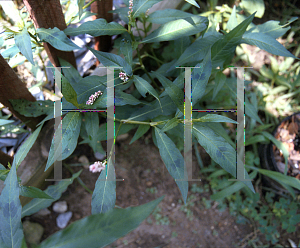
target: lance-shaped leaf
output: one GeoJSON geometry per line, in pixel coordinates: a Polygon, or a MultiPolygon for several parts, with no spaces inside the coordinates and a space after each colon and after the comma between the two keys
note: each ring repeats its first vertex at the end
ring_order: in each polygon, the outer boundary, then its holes
{"type": "Polygon", "coordinates": [[[237,122],[227,117],[221,115],[213,114],[206,114],[206,115],[200,118],[199,119],[200,122],[224,122],[238,124],[237,122]]]}
{"type": "Polygon", "coordinates": [[[33,214],[37,212],[42,209],[49,207],[52,203],[56,201],[60,198],[62,193],[66,190],[69,185],[73,183],[74,179],[78,177],[82,171],[81,169],[80,171],[72,175],[72,179],[71,177],[70,180],[64,180],[59,182],[58,184],[49,186],[44,192],[48,195],[52,197],[54,199],[45,199],[37,198],[32,200],[23,207],[22,212],[22,218],[33,214]]]}
{"type": "Polygon", "coordinates": [[[221,90],[226,80],[226,76],[224,75],[222,71],[221,71],[216,74],[215,81],[216,87],[214,87],[213,92],[213,97],[212,99],[213,101],[219,91],[221,90]]]}
{"type": "Polygon", "coordinates": [[[87,47],[97,58],[104,66],[115,67],[122,67],[126,74],[130,76],[132,75],[132,69],[130,65],[121,57],[117,55],[109,53],[103,52],[98,51],[91,48],[87,47]]]}
{"type": "Polygon", "coordinates": [[[123,26],[115,22],[111,22],[109,23],[104,19],[100,18],[93,21],[89,21],[82,24],[78,27],[74,28],[69,27],[64,30],[65,35],[75,36],[77,35],[84,34],[88,34],[92,36],[96,37],[104,35],[116,35],[121,34],[127,31],[123,26]]]}
{"type": "Polygon", "coordinates": [[[221,35],[222,34],[216,33],[219,35],[215,35],[214,33],[210,33],[206,36],[205,34],[204,38],[200,37],[185,50],[180,57],[176,63],[176,66],[178,66],[189,63],[195,61],[200,61],[204,58],[207,53],[208,49],[210,49],[212,45],[216,42],[221,35]]]}
{"type": "Polygon", "coordinates": [[[256,12],[255,15],[255,17],[261,18],[264,14],[265,10],[265,5],[263,0],[242,0],[241,2],[241,6],[246,12],[251,13],[256,12]]]}
{"type": "Polygon", "coordinates": [[[254,45],[272,54],[279,56],[292,57],[298,59],[297,57],[292,54],[281,44],[275,39],[268,35],[263,33],[253,32],[252,33],[248,33],[243,35],[243,37],[242,42],[250,45],[254,45]]]}
{"type": "Polygon", "coordinates": [[[70,67],[68,68],[62,68],[63,75],[65,76],[68,81],[72,86],[73,87],[83,78],[80,75],[80,74],[77,69],[73,67],[70,63],[60,58],[58,58],[61,66],[64,67],[70,67]]]}
{"type": "Polygon", "coordinates": [[[258,31],[259,33],[263,33],[268,35],[275,39],[276,39],[284,35],[290,28],[291,27],[285,27],[299,18],[297,17],[293,17],[284,25],[279,25],[279,23],[281,22],[272,20],[264,23],[260,25],[257,25],[255,31],[258,31]]]}
{"type": "Polygon", "coordinates": [[[62,81],[62,92],[63,96],[67,101],[71,103],[78,108],[79,108],[79,106],[77,100],[77,94],[75,90],[74,90],[72,86],[68,81],[63,75],[61,75],[62,81]]]}
{"type": "Polygon", "coordinates": [[[14,167],[15,165],[17,169],[28,153],[31,148],[35,142],[40,132],[43,125],[40,125],[29,137],[22,145],[14,157],[13,164],[14,167]]]}
{"type": "Polygon", "coordinates": [[[180,179],[183,180],[184,178],[184,174],[186,170],[185,168],[184,159],[182,155],[173,142],[166,134],[162,132],[159,128],[155,127],[155,136],[157,144],[159,149],[160,155],[170,174],[174,179],[180,190],[184,201],[184,203],[186,203],[188,188],[188,181],[179,181],[176,179],[180,179]]]}
{"type": "Polygon", "coordinates": [[[156,72],[152,72],[153,75],[160,81],[168,95],[170,96],[172,100],[180,110],[183,114],[184,112],[184,94],[182,90],[171,81],[165,77],[160,74],[156,72]]]}
{"type": "Polygon", "coordinates": [[[95,188],[93,192],[92,199],[91,208],[92,206],[92,214],[104,213],[107,212],[115,207],[116,195],[116,181],[115,170],[111,160],[111,158],[108,158],[108,163],[105,170],[102,171],[95,185],[95,188]]]}
{"type": "Polygon", "coordinates": [[[231,15],[227,23],[227,29],[230,30],[234,29],[238,24],[238,22],[236,16],[236,7],[234,4],[231,15]]]}
{"type": "Polygon", "coordinates": [[[23,237],[24,237],[21,219],[21,215],[22,207],[19,198],[19,186],[17,178],[16,168],[16,164],[13,164],[7,177],[4,183],[5,186],[1,193],[0,198],[0,241],[1,247],[6,248],[20,248],[22,243],[23,237]]]}
{"type": "Polygon", "coordinates": [[[72,154],[76,147],[78,138],[80,132],[81,120],[80,113],[76,112],[70,112],[64,117],[62,121],[62,125],[59,125],[52,140],[48,160],[46,165],[45,172],[60,156],[61,155],[62,160],[68,157],[72,154]],[[62,142],[61,141],[57,147],[54,146],[55,142],[54,141],[55,137],[59,137],[59,136],[60,131],[61,132],[62,142]]]}
{"type": "Polygon", "coordinates": [[[136,228],[141,224],[143,220],[147,218],[154,209],[161,201],[164,198],[162,197],[145,204],[139,206],[126,208],[127,209],[115,208],[110,212],[97,214],[85,217],[71,224],[63,230],[57,232],[42,242],[37,248],[71,248],[94,247],[105,247],[119,238],[124,236],[128,233],[136,228]]]}
{"type": "Polygon", "coordinates": [[[218,40],[214,44],[211,49],[211,56],[213,67],[214,68],[218,66],[222,68],[224,63],[229,63],[234,54],[237,45],[240,44],[241,39],[247,28],[253,19],[255,13],[252,14],[252,15],[247,18],[241,23],[231,31],[223,36],[223,38],[218,40]]]}
{"type": "Polygon", "coordinates": [[[15,35],[15,43],[17,47],[18,47],[20,51],[26,58],[30,63],[34,65],[32,50],[31,41],[30,37],[27,31],[26,27],[24,27],[24,29],[19,33],[15,35]]]}
{"type": "Polygon", "coordinates": [[[103,149],[101,143],[100,143],[98,138],[99,132],[99,117],[97,113],[91,112],[86,112],[84,116],[85,120],[84,124],[87,135],[87,140],[86,138],[85,143],[88,143],[92,148],[94,152],[94,153],[99,152],[101,152],[103,149]]]}
{"type": "Polygon", "coordinates": [[[136,87],[140,94],[144,97],[146,97],[146,93],[148,92],[160,102],[158,94],[154,88],[144,79],[138,76],[134,75],[134,79],[133,80],[136,87]]]}
{"type": "MultiPolygon", "coordinates": [[[[234,148],[230,144],[226,142],[224,138],[216,134],[212,129],[207,126],[200,123],[195,123],[192,130],[193,134],[197,139],[199,143],[206,151],[215,162],[217,163],[225,170],[236,178],[236,152],[234,148]]],[[[254,192],[255,192],[252,183],[248,181],[242,181],[246,186],[254,192]]],[[[249,179],[249,174],[245,171],[245,179],[249,179]]]]}
{"type": "Polygon", "coordinates": [[[139,139],[141,137],[150,129],[150,125],[139,125],[138,129],[137,130],[129,144],[130,145],[135,141],[139,139]]]}
{"type": "Polygon", "coordinates": [[[41,40],[48,43],[54,47],[55,48],[62,51],[72,51],[75,49],[80,49],[80,47],[79,47],[68,38],[64,32],[60,30],[56,27],[52,28],[54,29],[49,28],[49,29],[42,28],[38,28],[37,30],[37,34],[40,40],[41,40]]]}
{"type": "Polygon", "coordinates": [[[199,9],[200,7],[196,1],[194,0],[184,0],[194,6],[198,7],[199,9]]]}
{"type": "Polygon", "coordinates": [[[192,73],[192,101],[193,105],[197,103],[203,96],[205,93],[207,83],[211,74],[212,67],[211,60],[211,54],[210,49],[209,49],[202,63],[196,65],[196,67],[201,67],[199,68],[194,68],[193,72],[192,73]]]}
{"type": "Polygon", "coordinates": [[[131,66],[132,66],[133,55],[133,51],[131,41],[126,41],[128,40],[123,39],[120,44],[120,51],[124,56],[127,63],[131,66]]]}
{"type": "Polygon", "coordinates": [[[167,23],[171,21],[188,18],[189,17],[196,16],[194,15],[180,10],[174,9],[165,9],[161,10],[158,10],[150,14],[148,18],[147,17],[147,21],[152,23],[163,24],[167,23]]]}
{"type": "Polygon", "coordinates": [[[85,4],[85,0],[77,0],[78,10],[79,13],[79,17],[80,19],[83,13],[83,8],[85,4]]]}
{"type": "MultiPolygon", "coordinates": [[[[142,14],[140,13],[144,13],[149,9],[155,4],[162,1],[163,0],[134,0],[133,9],[132,17],[135,18],[139,17],[142,14]]],[[[129,11],[129,8],[128,9],[129,11]]]]}
{"type": "Polygon", "coordinates": [[[54,198],[50,196],[46,193],[38,188],[30,186],[26,186],[22,185],[20,187],[20,195],[25,196],[23,197],[37,198],[52,199],[54,198]]]}
{"type": "Polygon", "coordinates": [[[164,41],[175,40],[184,36],[184,37],[196,34],[206,29],[208,24],[208,19],[205,17],[197,16],[194,16],[183,19],[172,21],[163,25],[154,31],[144,39],[141,43],[148,43],[164,41]]]}

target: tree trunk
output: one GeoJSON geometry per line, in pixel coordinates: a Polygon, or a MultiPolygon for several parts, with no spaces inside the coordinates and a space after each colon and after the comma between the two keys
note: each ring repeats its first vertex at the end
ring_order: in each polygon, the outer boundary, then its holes
{"type": "MultiPolygon", "coordinates": [[[[111,11],[113,6],[113,0],[101,0],[103,1],[98,1],[94,2],[91,6],[91,12],[98,14],[92,18],[97,19],[101,18],[105,19],[108,23],[113,21],[113,15],[112,13],[108,13],[108,11],[111,11]]],[[[110,52],[109,51],[111,47],[111,36],[108,35],[104,36],[95,37],[95,44],[94,49],[99,51],[108,52],[110,52]]],[[[97,66],[99,65],[99,61],[97,59],[97,66]]]]}
{"type": "Polygon", "coordinates": [[[25,124],[33,130],[35,130],[37,124],[43,119],[40,117],[26,117],[20,114],[14,110],[9,100],[12,99],[25,99],[32,102],[37,101],[28,90],[25,84],[19,78],[12,68],[8,64],[0,54],[0,76],[1,74],[0,83],[0,102],[5,106],[18,118],[23,122],[29,122],[25,124]]]}
{"type": "MultiPolygon", "coordinates": [[[[45,29],[57,27],[58,29],[63,30],[67,28],[62,10],[62,8],[59,0],[24,0],[24,3],[34,23],[36,29],[39,28],[45,28],[45,29]]],[[[60,66],[58,58],[59,57],[67,61],[75,67],[73,68],[77,68],[74,53],[72,52],[61,51],[56,49],[49,44],[44,42],[44,47],[53,66],[58,67],[60,66]]]]}

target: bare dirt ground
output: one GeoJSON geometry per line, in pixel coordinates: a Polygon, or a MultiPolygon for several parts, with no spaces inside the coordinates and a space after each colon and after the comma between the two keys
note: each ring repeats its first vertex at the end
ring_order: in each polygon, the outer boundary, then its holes
{"type": "MultiPolygon", "coordinates": [[[[183,210],[181,201],[181,194],[174,180],[168,172],[160,157],[158,150],[149,138],[139,140],[130,145],[129,143],[135,132],[130,132],[130,136],[116,144],[116,171],[117,179],[125,179],[125,182],[117,182],[117,196],[116,205],[124,208],[143,204],[165,195],[163,200],[155,211],[136,229],[107,247],[111,248],[116,247],[144,248],[163,247],[202,247],[206,248],[213,247],[234,247],[248,235],[252,232],[252,227],[245,225],[239,225],[235,223],[235,219],[230,215],[227,209],[222,212],[216,208],[216,204],[207,209],[202,201],[202,197],[209,198],[210,192],[193,193],[189,190],[187,207],[183,210]]],[[[85,191],[76,180],[59,199],[67,201],[69,211],[74,212],[70,223],[91,214],[91,201],[92,195],[85,191]]],[[[42,224],[45,229],[42,239],[43,240],[60,229],[56,225],[56,218],[59,214],[54,212],[50,206],[51,214],[44,217],[27,217],[23,219],[42,224]]],[[[85,154],[91,162],[96,161],[90,148],[86,145],[79,145],[69,163],[78,163],[78,157],[85,154]]],[[[86,167],[80,176],[84,183],[92,190],[100,173],[93,174],[86,167]]],[[[199,178],[199,168],[195,155],[193,161],[193,178],[199,178]]],[[[210,165],[210,158],[203,149],[199,149],[205,166],[210,165]]],[[[69,170],[64,170],[63,178],[71,177],[69,170]]],[[[200,187],[204,187],[203,180],[196,183],[200,187]]],[[[72,167],[75,172],[83,167],[72,167]]]]}

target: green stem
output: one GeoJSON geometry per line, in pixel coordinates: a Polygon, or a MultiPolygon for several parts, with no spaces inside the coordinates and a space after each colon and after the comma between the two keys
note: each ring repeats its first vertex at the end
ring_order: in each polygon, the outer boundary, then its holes
{"type": "Polygon", "coordinates": [[[40,53],[38,53],[38,55],[40,59],[42,62],[42,66],[45,73],[46,80],[46,84],[45,82],[46,85],[49,81],[46,70],[45,64],[43,59],[40,53]]]}
{"type": "MultiPolygon", "coordinates": [[[[79,177],[76,178],[79,183],[88,193],[93,194],[93,191],[89,189],[79,177]]],[[[73,174],[75,173],[73,171],[68,164],[64,164],[65,167],[73,174]]]]}
{"type": "MultiPolygon", "coordinates": [[[[97,1],[98,0],[93,0],[87,4],[82,8],[83,10],[89,7],[93,2],[97,1]]],[[[100,0],[100,1],[101,1],[102,0],[100,0]]]]}

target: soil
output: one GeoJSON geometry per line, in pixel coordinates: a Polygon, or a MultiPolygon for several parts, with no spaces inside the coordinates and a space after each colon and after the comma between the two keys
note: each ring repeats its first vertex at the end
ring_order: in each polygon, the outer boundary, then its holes
{"type": "MultiPolygon", "coordinates": [[[[116,178],[126,180],[117,182],[116,205],[124,208],[141,205],[164,195],[164,199],[158,206],[159,210],[148,218],[136,229],[108,246],[109,248],[118,247],[142,248],[153,247],[234,247],[253,231],[251,226],[236,224],[235,220],[226,209],[223,213],[217,209],[216,204],[207,210],[202,201],[202,197],[209,198],[210,192],[199,193],[189,193],[188,197],[192,194],[196,196],[192,200],[195,206],[188,205],[193,215],[189,217],[181,210],[182,202],[180,204],[181,194],[174,180],[168,172],[160,157],[159,152],[148,135],[129,146],[134,131],[129,133],[128,137],[120,142],[117,141],[116,150],[116,178]],[[150,193],[149,188],[156,189],[150,193]]],[[[72,211],[73,215],[69,224],[91,214],[91,196],[76,180],[63,194],[60,201],[65,200],[68,205],[68,211],[72,211]]],[[[40,223],[45,229],[42,240],[61,229],[56,226],[56,218],[59,213],[52,212],[52,205],[49,209],[52,213],[44,217],[30,216],[22,219],[40,223]]],[[[69,164],[78,163],[79,156],[86,155],[92,164],[96,160],[90,147],[86,145],[79,145],[75,151],[72,158],[67,160],[69,164]]],[[[92,173],[85,167],[80,177],[89,189],[93,190],[99,173],[92,173]]],[[[193,178],[199,178],[199,167],[195,156],[193,156],[193,178]]],[[[210,164],[210,158],[203,149],[199,147],[204,166],[210,164]]],[[[63,178],[68,178],[72,175],[64,168],[63,178]]],[[[75,172],[84,167],[76,166],[71,169],[75,172]]],[[[196,182],[199,187],[204,187],[203,178],[201,182],[196,182]]]]}

